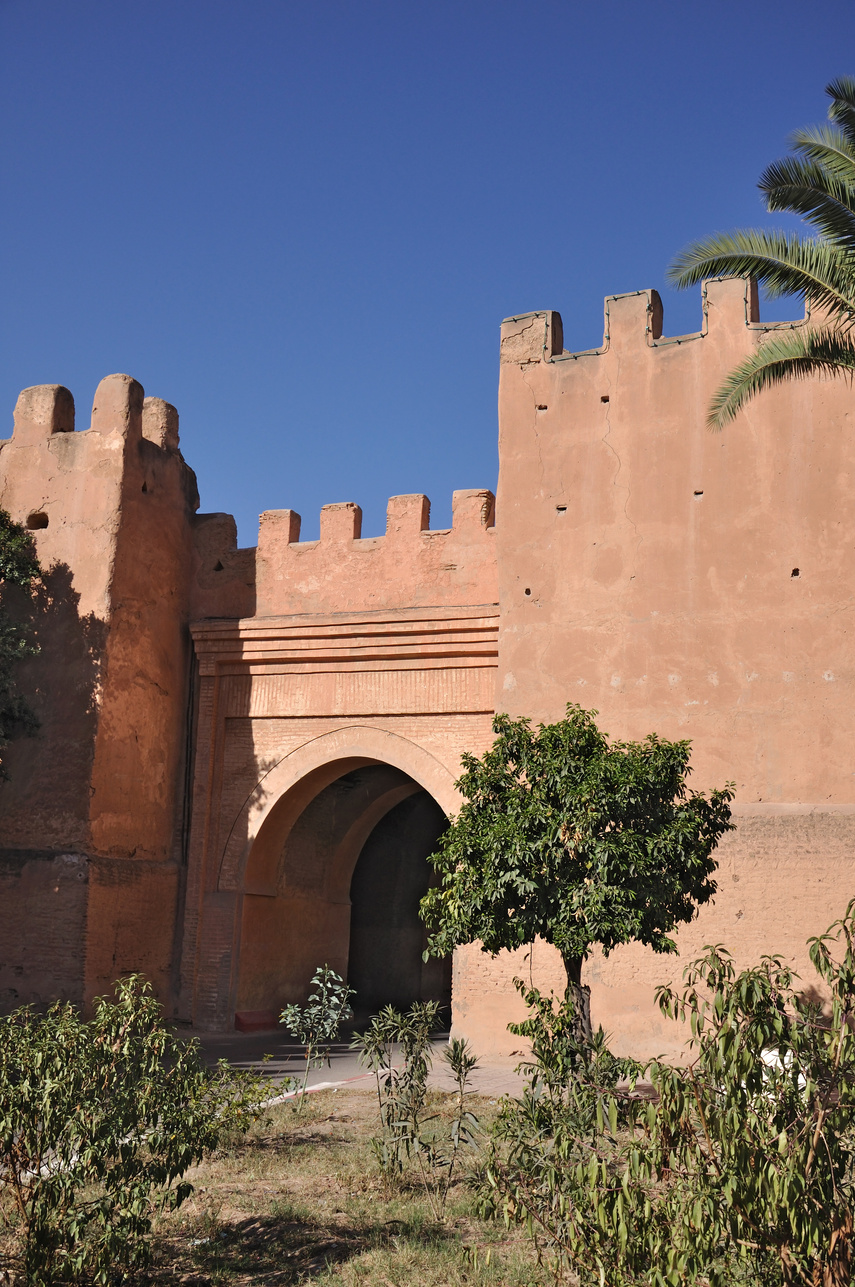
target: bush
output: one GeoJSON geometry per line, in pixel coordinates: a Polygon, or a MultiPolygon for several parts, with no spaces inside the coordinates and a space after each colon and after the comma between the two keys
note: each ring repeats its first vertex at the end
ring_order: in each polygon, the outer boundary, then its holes
{"type": "Polygon", "coordinates": [[[147,1262],[152,1219],[157,1210],[178,1208],[193,1188],[180,1177],[228,1132],[247,1129],[258,1115],[267,1085],[261,1077],[234,1073],[223,1063],[213,1073],[202,1065],[197,1043],[179,1041],[164,1028],[162,1010],[149,985],[137,976],[117,982],[114,999],[96,999],[94,1019],[86,1023],[72,1004],[55,1004],[42,1016],[25,1007],[0,1020],[0,1177],[6,1192],[0,1210],[14,1223],[25,1281],[36,1286],[86,1277],[100,1284],[147,1262]]]}
{"type": "MultiPolygon", "coordinates": [[[[830,1014],[796,986],[796,975],[776,956],[738,974],[725,949],[713,946],[686,970],[684,990],[660,989],[659,1003],[665,1016],[691,1023],[693,1060],[686,1066],[650,1065],[655,1097],[646,1104],[599,1081],[589,1060],[579,1093],[570,1077],[566,1098],[539,1094],[536,1082],[502,1116],[503,1150],[497,1148],[485,1178],[489,1202],[509,1220],[526,1222],[557,1277],[572,1267],[583,1283],[640,1284],[662,1287],[701,1283],[716,1287],[737,1282],[840,1287],[852,1282],[855,1146],[855,899],[842,920],[809,944],[811,960],[830,993],[830,1014]],[[587,1094],[587,1116],[579,1113],[580,1094],[587,1094]]],[[[535,1029],[545,1021],[538,1011],[528,1023],[535,1029]]]]}
{"type": "MultiPolygon", "coordinates": [[[[289,1003],[281,1012],[280,1021],[304,1048],[305,1066],[303,1081],[295,1096],[295,1105],[298,1113],[302,1111],[310,1070],[330,1064],[331,1044],[337,1039],[342,1025],[354,1016],[349,999],[356,994],[333,969],[326,964],[317,968],[311,980],[311,990],[304,1007],[289,1003]]],[[[295,1083],[289,1078],[285,1078],[288,1087],[295,1083]]]]}
{"type": "Polygon", "coordinates": [[[372,1021],[364,1033],[355,1035],[350,1048],[359,1051],[360,1062],[375,1074],[381,1134],[370,1141],[382,1175],[387,1185],[401,1180],[406,1162],[415,1159],[428,1203],[437,1222],[444,1220],[449,1191],[455,1176],[462,1147],[474,1144],[478,1131],[478,1120],[467,1106],[471,1076],[478,1063],[465,1040],[453,1038],[442,1054],[457,1083],[454,1112],[447,1125],[437,1113],[427,1112],[427,1082],[433,1055],[431,1036],[437,1023],[440,1008],[436,1001],[415,1002],[405,1014],[387,1005],[372,1021]]]}

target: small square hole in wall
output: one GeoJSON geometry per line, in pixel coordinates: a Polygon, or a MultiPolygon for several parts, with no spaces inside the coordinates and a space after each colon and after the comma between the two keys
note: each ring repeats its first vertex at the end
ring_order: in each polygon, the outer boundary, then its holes
{"type": "Polygon", "coordinates": [[[797,567],[792,569],[791,578],[800,578],[800,569],[797,567]]]}
{"type": "Polygon", "coordinates": [[[601,403],[609,403],[610,399],[609,395],[602,395],[600,399],[601,403]]]}
{"type": "Polygon", "coordinates": [[[48,514],[41,512],[33,512],[28,515],[26,522],[27,529],[32,530],[39,530],[46,529],[49,524],[48,514]]]}

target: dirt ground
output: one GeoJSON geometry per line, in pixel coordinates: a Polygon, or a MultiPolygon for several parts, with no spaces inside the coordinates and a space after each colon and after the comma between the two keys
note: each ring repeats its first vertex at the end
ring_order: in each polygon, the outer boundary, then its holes
{"type": "MultiPolygon", "coordinates": [[[[197,1190],[181,1209],[158,1225],[150,1283],[221,1284],[360,1284],[381,1287],[454,1287],[457,1283],[536,1287],[551,1280],[538,1266],[526,1236],[517,1230],[508,1232],[500,1222],[478,1220],[474,1212],[474,1196],[467,1179],[478,1159],[470,1149],[459,1178],[453,1183],[442,1220],[432,1209],[416,1169],[395,1186],[384,1186],[369,1138],[378,1131],[377,1096],[368,1088],[320,1091],[308,1097],[299,1116],[290,1103],[269,1109],[267,1121],[187,1175],[197,1190]]],[[[496,1100],[476,1095],[469,1107],[484,1122],[496,1112],[496,1100]]],[[[430,1093],[431,1111],[443,1115],[451,1109],[451,1096],[436,1090],[430,1093]]]]}

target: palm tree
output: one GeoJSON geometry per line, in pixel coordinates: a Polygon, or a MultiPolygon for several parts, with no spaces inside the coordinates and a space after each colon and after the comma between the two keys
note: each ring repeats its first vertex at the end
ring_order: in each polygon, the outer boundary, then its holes
{"type": "Polygon", "coordinates": [[[794,154],[767,167],[758,183],[770,211],[787,210],[803,216],[819,235],[807,237],[781,232],[748,229],[714,235],[687,247],[668,268],[668,280],[682,289],[712,276],[749,276],[762,283],[769,297],[798,294],[822,314],[822,322],[772,336],[732,371],[712,399],[708,416],[709,427],[720,430],[751,397],[774,384],[818,374],[855,373],[855,86],[855,78],[842,77],[828,85],[830,124],[798,131],[792,140],[794,154]]]}

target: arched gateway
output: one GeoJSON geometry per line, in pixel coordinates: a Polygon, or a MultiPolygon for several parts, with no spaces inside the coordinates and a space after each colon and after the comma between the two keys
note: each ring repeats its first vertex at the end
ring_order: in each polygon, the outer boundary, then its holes
{"type": "Polygon", "coordinates": [[[355,987],[357,1012],[427,998],[450,1004],[450,977],[439,963],[422,963],[425,940],[417,905],[429,885],[428,857],[445,825],[447,817],[431,794],[414,778],[392,764],[357,756],[332,760],[309,773],[273,801],[250,848],[244,876],[237,977],[236,1012],[243,1023],[251,1013],[263,1020],[293,997],[301,995],[317,964],[328,963],[355,987]]]}
{"type": "MultiPolygon", "coordinates": [[[[703,330],[694,336],[663,337],[661,302],[654,291],[608,297],[602,347],[565,353],[560,315],[549,310],[505,319],[500,340],[498,525],[489,491],[456,491],[451,529],[431,530],[425,495],[391,497],[383,535],[364,538],[357,504],[325,505],[318,540],[300,540],[300,517],[285,509],[262,514],[257,547],[240,549],[232,517],[199,513],[195,478],[179,453],[178,411],[125,375],[107,376],[95,392],[91,420],[76,432],[72,394],[57,384],[22,391],[11,437],[0,440],[0,504],[19,523],[29,523],[45,576],[33,610],[41,650],[22,673],[40,721],[39,734],[4,747],[0,810],[0,1010],[65,998],[85,1006],[127,972],[145,973],[172,1014],[203,1028],[231,1029],[237,1013],[301,1000],[313,969],[326,960],[356,977],[363,1004],[436,993],[446,984],[421,972],[413,910],[433,834],[454,808],[461,753],[489,747],[493,711],[552,722],[571,700],[593,709],[612,738],[690,738],[696,788],[737,781],[737,829],[720,845],[717,899],[679,933],[680,957],[668,959],[635,945],[586,963],[596,1021],[613,1033],[617,1051],[644,1058],[678,1048],[683,1037],[654,1007],[655,985],[679,982],[683,965],[711,942],[728,942],[741,966],[777,952],[812,979],[803,943],[843,913],[853,888],[855,797],[851,749],[855,687],[851,536],[855,520],[855,408],[850,385],[813,379],[763,395],[721,436],[706,432],[708,398],[730,369],[767,338],[751,282],[718,279],[703,287],[703,330]]],[[[453,1023],[479,1053],[516,1048],[506,1023],[523,1015],[513,976],[562,988],[561,958],[539,943],[494,959],[470,946],[454,954],[453,1023]]]]}
{"type": "Polygon", "coordinates": [[[196,793],[190,840],[183,986],[187,1017],[204,1029],[270,1022],[284,1003],[304,998],[314,969],[327,962],[356,987],[356,1012],[423,999],[451,1001],[450,962],[423,962],[424,933],[416,911],[431,876],[426,860],[458,802],[454,786],[463,750],[490,744],[496,657],[496,609],[490,606],[294,618],[207,622],[193,627],[200,677],[196,793]]]}

